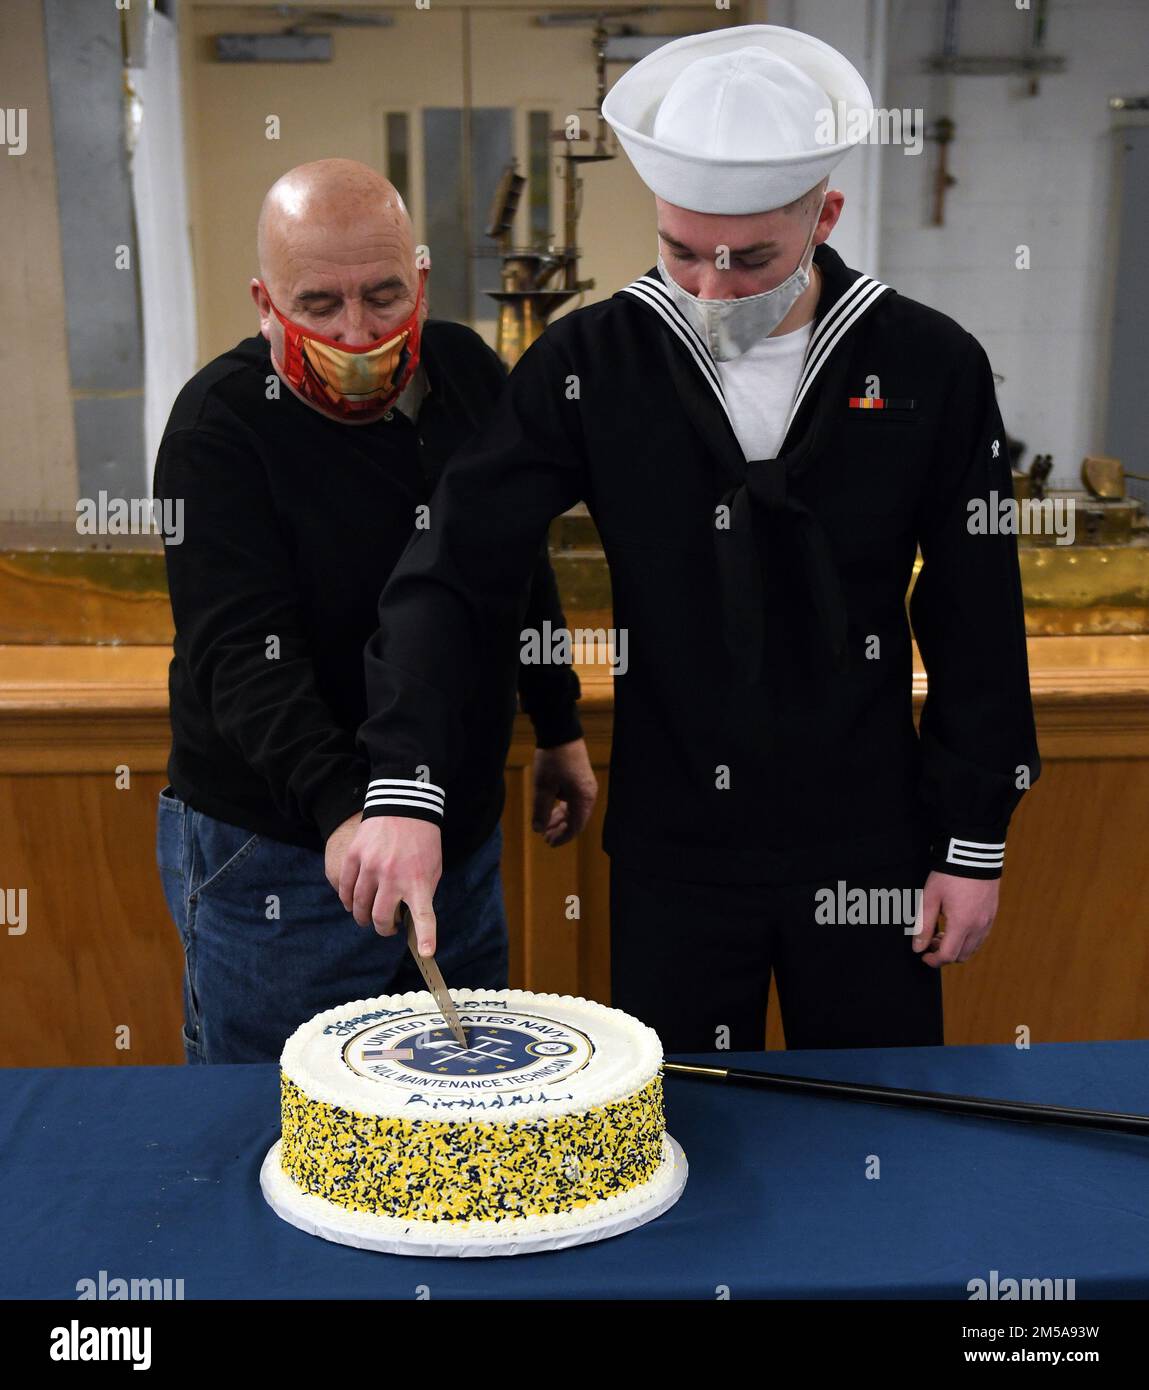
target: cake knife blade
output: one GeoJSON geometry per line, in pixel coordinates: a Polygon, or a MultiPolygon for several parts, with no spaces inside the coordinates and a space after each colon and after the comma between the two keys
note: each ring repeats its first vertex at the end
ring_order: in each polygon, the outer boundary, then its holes
{"type": "Polygon", "coordinates": [[[408,948],[416,961],[427,985],[444,1019],[457,1042],[465,1049],[468,1045],[464,1029],[441,972],[433,956],[423,957],[419,953],[416,929],[408,906],[405,902],[400,904],[401,920],[406,927],[408,948]]]}

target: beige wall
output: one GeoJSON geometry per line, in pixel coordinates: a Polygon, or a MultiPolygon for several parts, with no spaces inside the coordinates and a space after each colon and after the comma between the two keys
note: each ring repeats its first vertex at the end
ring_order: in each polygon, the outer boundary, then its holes
{"type": "Polygon", "coordinates": [[[18,157],[0,149],[0,301],[4,305],[0,342],[0,515],[74,511],[77,491],[72,405],[70,391],[55,168],[41,0],[3,0],[0,22],[0,99],[5,107],[27,110],[27,150],[18,157]]]}
{"type": "MultiPolygon", "coordinates": [[[[219,32],[279,31],[283,25],[257,8],[216,2],[184,6],[187,121],[201,355],[206,361],[256,330],[246,283],[255,270],[255,223],[263,192],[281,172],[305,161],[339,154],[383,168],[384,112],[395,107],[514,105],[523,112],[549,105],[559,123],[569,114],[594,104],[595,78],[591,26],[538,27],[533,16],[573,7],[562,3],[516,8],[481,3],[462,6],[432,1],[430,9],[394,8],[389,29],[335,28],[335,61],[312,65],[237,65],[214,62],[210,37],[219,32]],[[281,139],[265,138],[266,118],[280,117],[281,139]]],[[[580,241],[585,253],[579,275],[597,281],[584,302],[607,296],[655,262],[653,200],[622,155],[614,162],[586,167],[580,241]]],[[[739,21],[739,13],[702,5],[674,5],[639,21],[651,33],[684,33],[739,21]]],[[[411,199],[417,239],[423,240],[421,191],[416,185],[411,199]]],[[[561,201],[557,186],[552,201],[556,235],[561,239],[561,201]]],[[[607,82],[615,80],[623,68],[611,65],[607,82]]],[[[428,289],[434,313],[434,271],[428,289]]],[[[412,167],[422,164],[417,148],[412,167]]]]}

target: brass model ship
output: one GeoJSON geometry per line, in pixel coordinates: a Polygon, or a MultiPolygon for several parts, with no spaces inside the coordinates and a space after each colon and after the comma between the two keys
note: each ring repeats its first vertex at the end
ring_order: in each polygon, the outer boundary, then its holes
{"type": "Polygon", "coordinates": [[[595,127],[593,136],[583,136],[581,126],[573,133],[565,128],[550,131],[551,139],[562,146],[563,234],[561,246],[515,248],[512,237],[513,221],[526,180],[517,171],[517,159],[510,162],[501,179],[490,208],[485,235],[495,239],[502,264],[500,291],[488,291],[499,304],[495,349],[509,370],[542,332],[549,318],[559,307],[586,290],[594,288],[594,279],[578,279],[578,220],[581,207],[582,180],[579,172],[581,165],[608,161],[618,157],[610,145],[607,125],[600,111],[606,83],[606,31],[600,23],[595,31],[597,101],[594,107],[595,127]]]}
{"type": "MultiPolygon", "coordinates": [[[[1049,488],[1050,456],[1038,455],[1028,473],[1013,469],[1014,496],[1024,518],[1026,502],[1041,504],[1044,513],[1039,529],[1018,533],[1020,568],[1028,636],[1149,634],[1149,520],[1141,503],[1125,494],[1124,478],[1141,476],[1125,472],[1118,460],[1091,455],[1081,465],[1082,489],[1049,488]],[[1047,521],[1055,517],[1072,518],[1071,527],[1061,526],[1061,535],[1047,521]]],[[[554,521],[551,530],[552,559],[567,607],[609,625],[611,604],[608,574],[593,524],[580,508],[554,521]]],[[[907,600],[923,564],[919,553],[914,566],[907,600]]]]}
{"type": "Polygon", "coordinates": [[[1030,635],[1121,634],[1149,632],[1149,519],[1141,502],[1125,494],[1124,479],[1141,475],[1124,472],[1120,460],[1098,456],[1086,457],[1081,467],[1081,489],[1051,488],[1046,484],[1053,464],[1049,455],[1037,455],[1028,472],[1013,471],[1014,493],[1018,503],[1043,506],[1047,516],[1055,516],[1054,507],[1073,520],[1068,534],[1058,535],[1056,528],[1046,525],[1018,537],[1027,629],[1030,635]]]}

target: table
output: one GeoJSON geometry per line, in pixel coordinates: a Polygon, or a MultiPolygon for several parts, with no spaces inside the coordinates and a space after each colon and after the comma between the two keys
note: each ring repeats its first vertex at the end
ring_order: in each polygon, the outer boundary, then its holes
{"type": "MultiPolygon", "coordinates": [[[[691,1175],[679,1204],[649,1226],[597,1244],[527,1257],[435,1260],[377,1254],[329,1244],[285,1224],[266,1206],[257,1184],[260,1164],[279,1130],[277,1069],[273,1066],[126,1067],[0,1070],[0,1227],[15,1258],[0,1260],[0,1298],[75,1298],[79,1279],[183,1278],[185,1298],[415,1298],[420,1284],[435,1298],[610,1298],[746,1299],[764,1297],[965,1299],[967,1280],[993,1277],[1076,1279],[1076,1299],[1149,1295],[1149,1141],[1133,1136],[947,1116],[666,1078],[668,1128],[686,1149],[691,1175]],[[880,1179],[866,1179],[872,1155],[880,1161],[880,1179]]],[[[718,1054],[730,1065],[1104,1109],[1149,1112],[1149,1041],[1038,1045],[1027,1051],[1001,1046],[718,1054]]],[[[693,1054],[676,1060],[715,1061],[715,1054],[693,1054]]]]}

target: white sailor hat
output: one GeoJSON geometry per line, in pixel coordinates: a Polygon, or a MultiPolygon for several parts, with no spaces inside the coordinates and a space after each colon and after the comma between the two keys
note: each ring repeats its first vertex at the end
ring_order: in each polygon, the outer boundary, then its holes
{"type": "Polygon", "coordinates": [[[686,36],[661,46],[624,73],[604,99],[601,109],[644,183],[657,195],[676,206],[707,213],[734,214],[766,211],[787,205],[822,181],[854,145],[867,138],[873,118],[872,96],[861,74],[843,55],[821,40],[797,30],[771,25],[743,25],[686,36]]]}

